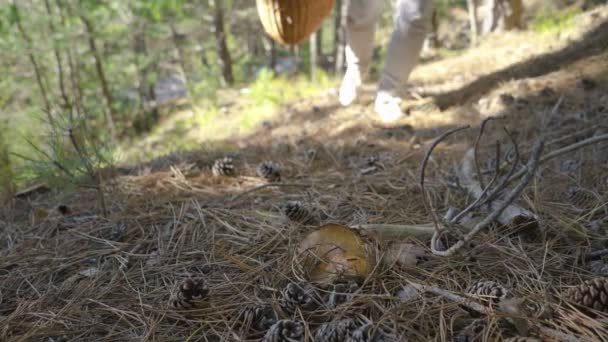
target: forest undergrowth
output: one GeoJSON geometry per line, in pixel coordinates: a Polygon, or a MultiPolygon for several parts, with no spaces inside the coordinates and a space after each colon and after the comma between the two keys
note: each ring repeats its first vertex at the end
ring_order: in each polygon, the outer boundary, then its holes
{"type": "Polygon", "coordinates": [[[526,31],[488,39],[465,54],[428,62],[418,68],[412,79],[411,97],[404,102],[410,116],[397,126],[379,126],[370,107],[373,85],[367,85],[362,101],[351,108],[340,108],[331,89],[282,106],[277,113],[237,138],[207,144],[203,149],[173,154],[144,163],[97,171],[83,170],[83,178],[91,178],[70,190],[60,188],[22,192],[0,216],[2,246],[0,262],[0,341],[137,341],[148,340],[171,341],[498,341],[603,341],[608,337],[608,8],[602,6],[575,18],[580,25],[548,42],[534,43],[526,31]]]}

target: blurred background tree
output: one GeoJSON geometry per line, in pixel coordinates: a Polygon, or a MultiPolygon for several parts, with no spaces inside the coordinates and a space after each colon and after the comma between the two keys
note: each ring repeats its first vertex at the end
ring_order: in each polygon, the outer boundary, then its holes
{"type": "MultiPolygon", "coordinates": [[[[89,130],[101,141],[109,140],[118,145],[132,142],[155,129],[178,108],[190,108],[198,115],[212,120],[226,103],[235,100],[235,94],[218,96],[224,91],[252,88],[251,96],[262,96],[266,103],[285,100],[290,96],[303,95],[307,90],[302,88],[318,89],[317,82],[337,83],[344,66],[344,28],[348,0],[337,0],[333,13],[310,41],[299,47],[291,48],[276,44],[265,35],[257,17],[255,1],[247,0],[130,0],[126,1],[66,0],[5,0],[0,7],[0,71],[4,77],[0,81],[1,119],[11,126],[2,133],[2,155],[15,170],[26,163],[13,155],[30,156],[35,152],[24,141],[44,145],[44,126],[54,124],[58,117],[73,112],[78,121],[86,122],[89,130]],[[300,83],[300,88],[275,87],[268,93],[270,88],[256,83],[273,81],[277,77],[296,77],[317,83],[300,83]]],[[[525,0],[437,0],[432,46],[438,47],[442,40],[436,28],[450,16],[450,9],[458,8],[466,14],[467,2],[479,6],[475,23],[481,33],[500,29],[523,28],[525,0]]],[[[382,59],[384,42],[392,26],[392,0],[383,0],[386,4],[380,23],[378,46],[375,57],[376,71],[382,59]]],[[[547,6],[582,8],[592,1],[564,1],[553,2],[547,6]]],[[[27,168],[15,173],[26,180],[35,176],[27,168]]]]}

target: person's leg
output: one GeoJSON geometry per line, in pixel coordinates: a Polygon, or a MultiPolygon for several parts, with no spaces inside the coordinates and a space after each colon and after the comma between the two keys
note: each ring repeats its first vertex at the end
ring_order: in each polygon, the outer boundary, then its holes
{"type": "Polygon", "coordinates": [[[427,33],[430,27],[433,8],[433,0],[397,0],[395,26],[388,47],[384,70],[378,85],[378,93],[375,105],[376,112],[380,115],[382,120],[389,122],[404,116],[399,106],[400,100],[396,93],[407,81],[411,72],[416,65],[427,33]]]}
{"type": "Polygon", "coordinates": [[[348,7],[346,29],[346,40],[347,44],[345,53],[347,68],[340,89],[339,99],[341,104],[345,106],[349,105],[356,99],[359,86],[361,85],[362,79],[370,65],[372,56],[376,23],[382,9],[382,1],[376,0],[350,0],[348,7]]]}

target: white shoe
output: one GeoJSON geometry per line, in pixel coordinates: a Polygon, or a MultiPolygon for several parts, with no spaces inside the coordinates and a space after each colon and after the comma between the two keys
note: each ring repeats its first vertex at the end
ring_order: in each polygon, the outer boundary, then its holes
{"type": "Polygon", "coordinates": [[[354,67],[348,67],[343,78],[339,91],[339,101],[342,106],[348,106],[354,102],[357,98],[359,89],[362,83],[361,78],[361,73],[359,69],[354,67]]]}
{"type": "Polygon", "coordinates": [[[400,107],[400,103],[403,102],[401,98],[394,96],[389,93],[385,91],[380,91],[377,95],[375,102],[374,108],[376,112],[379,116],[382,122],[386,123],[390,123],[400,119],[405,116],[400,107]]]}

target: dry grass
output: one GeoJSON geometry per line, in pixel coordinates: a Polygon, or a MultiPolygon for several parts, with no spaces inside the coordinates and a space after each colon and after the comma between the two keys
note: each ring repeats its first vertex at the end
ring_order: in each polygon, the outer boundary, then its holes
{"type": "MultiPolygon", "coordinates": [[[[306,102],[289,106],[273,128],[240,141],[238,178],[213,177],[208,166],[227,151],[200,152],[174,156],[130,171],[106,186],[109,217],[101,217],[94,191],[37,195],[17,201],[13,210],[5,210],[0,218],[2,245],[0,264],[0,341],[110,341],[259,340],[263,333],[240,327],[234,312],[247,303],[269,303],[278,309],[281,288],[297,278],[293,271],[294,253],[301,238],[319,223],[334,222],[345,224],[413,224],[430,222],[418,186],[418,170],[426,145],[443,130],[493,114],[506,114],[503,120],[491,126],[482,145],[491,148],[505,125],[516,133],[525,159],[534,140],[543,134],[549,151],[592,135],[608,132],[608,104],[604,54],[582,60],[557,73],[521,82],[536,86],[524,89],[507,82],[485,96],[498,106],[469,103],[444,113],[450,120],[432,121],[442,115],[426,107],[412,112],[411,127],[381,128],[368,119],[366,106],[337,111],[327,97],[316,98],[319,108],[306,110],[306,102]],[[208,304],[188,315],[168,308],[170,293],[188,276],[204,278],[210,289],[208,304]],[[281,215],[280,206],[288,200],[300,200],[311,209],[316,220],[308,225],[291,224],[281,215]],[[270,159],[283,164],[283,186],[260,187],[264,182],[254,174],[257,163],[270,159]],[[359,172],[371,155],[378,155],[383,166],[374,173],[363,175],[359,172]],[[60,204],[68,205],[73,213],[64,216],[54,210],[60,204]],[[580,79],[594,79],[596,87],[584,91],[580,79]],[[511,94],[514,100],[501,97],[502,92],[511,94]],[[44,209],[49,215],[35,215],[44,209]]],[[[352,299],[340,306],[282,316],[305,321],[309,339],[321,323],[348,317],[371,322],[403,339],[448,341],[473,319],[458,304],[428,293],[402,303],[397,293],[410,282],[428,285],[460,294],[476,279],[490,279],[511,287],[516,297],[551,306],[554,313],[551,317],[526,317],[533,324],[594,341],[606,339],[607,315],[589,316],[561,300],[562,291],[594,276],[584,255],[607,248],[608,195],[608,146],[604,143],[569,154],[545,164],[517,203],[537,213],[543,220],[538,230],[524,232],[515,227],[494,227],[479,234],[473,244],[452,258],[427,257],[414,268],[377,264],[352,299]]],[[[449,186],[453,168],[474,141],[474,131],[448,139],[431,159],[427,184],[435,208],[442,213],[450,207],[463,208],[470,199],[459,189],[449,186]]],[[[485,318],[481,340],[497,340],[514,334],[497,311],[485,318]]],[[[370,235],[369,239],[382,252],[386,242],[370,235]]],[[[429,248],[427,240],[409,239],[414,243],[429,248]]]]}

